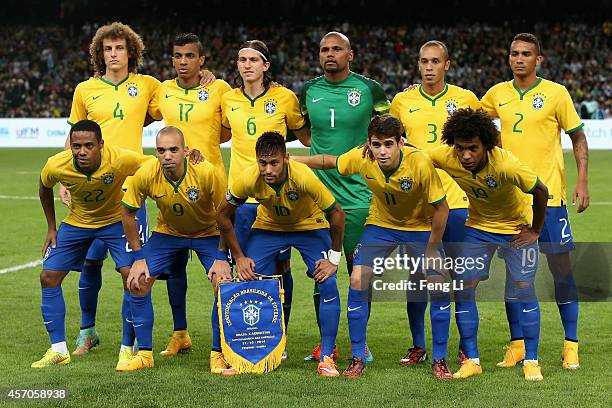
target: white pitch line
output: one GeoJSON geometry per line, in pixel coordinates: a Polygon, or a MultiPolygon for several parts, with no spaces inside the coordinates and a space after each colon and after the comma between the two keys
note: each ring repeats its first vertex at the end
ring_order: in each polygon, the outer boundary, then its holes
{"type": "Polygon", "coordinates": [[[28,263],[11,267],[2,269],[0,269],[0,274],[8,273],[11,272],[30,268],[35,267],[42,264],[42,260],[37,260],[28,263]]]}
{"type": "MultiPolygon", "coordinates": [[[[39,200],[39,197],[33,196],[16,196],[4,195],[0,195],[0,199],[13,200],[39,200]]],[[[58,197],[54,197],[55,201],[59,201],[60,200],[58,197]]]]}

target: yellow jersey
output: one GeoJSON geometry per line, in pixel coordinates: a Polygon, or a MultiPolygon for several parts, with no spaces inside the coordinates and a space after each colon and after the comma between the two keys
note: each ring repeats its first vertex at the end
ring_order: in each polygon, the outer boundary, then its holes
{"type": "Polygon", "coordinates": [[[216,219],[216,209],[224,195],[225,186],[216,175],[216,171],[212,164],[206,161],[195,165],[184,159],[185,173],[178,181],[174,182],[167,178],[158,160],[154,160],[142,166],[127,182],[127,191],[121,203],[126,207],[132,210],[138,210],[147,196],[154,200],[159,210],[157,220],[157,224],[154,231],[175,236],[195,238],[219,235],[216,219]]]}
{"type": "Polygon", "coordinates": [[[232,88],[226,82],[217,78],[212,84],[205,86],[199,84],[190,88],[183,88],[177,79],[163,81],[157,95],[158,116],[163,116],[165,125],[174,126],[180,129],[184,133],[186,145],[191,149],[197,149],[204,155],[205,159],[211,163],[217,171],[217,175],[222,179],[223,184],[227,185],[227,177],[220,149],[221,119],[221,96],[232,88]]]}
{"type": "Polygon", "coordinates": [[[519,90],[512,81],[502,82],[490,88],[482,99],[482,107],[488,114],[499,118],[501,126],[501,140],[503,148],[511,151],[540,177],[549,190],[548,206],[565,206],[567,193],[564,171],[564,164],[560,133],[561,128],[568,134],[584,127],[575,109],[570,95],[564,86],[538,77],[535,84],[524,92],[519,90]]]}
{"type": "Polygon", "coordinates": [[[260,175],[257,164],[248,167],[239,177],[230,188],[229,192],[232,202],[245,202],[248,197],[253,197],[260,204],[257,211],[257,216],[252,228],[276,231],[305,231],[325,228],[329,228],[329,224],[324,214],[333,208],[335,204],[335,198],[324,185],[305,164],[289,160],[288,162],[286,179],[280,186],[274,187],[268,185],[260,175]]]}
{"type": "Polygon", "coordinates": [[[155,98],[160,82],[151,76],[131,73],[118,84],[114,84],[101,77],[89,79],[78,84],[74,92],[70,116],[67,122],[71,125],[81,120],[87,119],[92,120],[100,125],[103,139],[107,145],[128,149],[142,154],[142,136],[144,123],[147,113],[156,120],[162,119],[157,112],[155,98]]]}
{"type": "Polygon", "coordinates": [[[231,128],[232,135],[231,154],[229,174],[229,186],[231,187],[246,168],[256,163],[255,147],[257,139],[263,133],[269,131],[277,131],[286,137],[287,129],[296,130],[305,126],[305,121],[301,113],[297,97],[291,90],[283,87],[270,87],[253,100],[244,93],[242,88],[237,88],[225,93],[222,98],[222,125],[227,128],[231,128]]]}
{"type": "MultiPolygon", "coordinates": [[[[439,146],[444,125],[450,115],[458,109],[469,108],[476,110],[480,108],[480,102],[473,92],[454,85],[446,84],[442,92],[432,97],[424,92],[421,85],[411,90],[398,93],[392,100],[390,113],[400,119],[406,134],[408,143],[420,149],[424,150],[439,146]]],[[[450,209],[468,208],[468,200],[465,193],[444,171],[438,170],[438,174],[442,182],[443,188],[447,195],[447,201],[450,209]]]]}
{"type": "Polygon", "coordinates": [[[83,172],[74,159],[71,150],[67,150],[50,157],[41,172],[40,179],[43,185],[48,188],[52,188],[57,183],[64,185],[71,195],[71,201],[68,214],[63,222],[75,226],[85,228],[97,228],[121,221],[121,211],[120,202],[123,195],[122,186],[126,178],[134,174],[143,162],[153,157],[144,156],[129,150],[104,145],[101,154],[101,162],[99,167],[89,174],[83,172]]]}
{"type": "Polygon", "coordinates": [[[489,232],[503,234],[516,234],[520,229],[521,225],[532,225],[532,210],[525,193],[530,193],[535,188],[538,178],[534,172],[530,170],[528,166],[522,163],[509,151],[496,147],[487,153],[487,162],[484,168],[475,173],[465,169],[461,164],[453,147],[445,145],[425,151],[432,160],[435,167],[442,169],[450,175],[467,194],[469,201],[469,213],[466,226],[489,232]]]}
{"type": "Polygon", "coordinates": [[[336,165],[339,173],[344,176],[359,174],[373,193],[366,224],[379,226],[392,229],[408,231],[430,231],[434,209],[432,205],[440,202],[445,199],[445,194],[440,180],[430,159],[418,149],[404,146],[400,152],[400,162],[397,168],[387,173],[381,169],[377,162],[362,157],[362,148],[357,147],[338,157],[336,165]]]}

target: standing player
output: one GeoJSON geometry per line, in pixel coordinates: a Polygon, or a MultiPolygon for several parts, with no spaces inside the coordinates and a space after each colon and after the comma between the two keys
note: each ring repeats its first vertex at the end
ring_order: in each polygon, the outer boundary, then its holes
{"type": "MultiPolygon", "coordinates": [[[[349,40],[344,34],[337,32],[329,32],[320,40],[319,59],[324,75],[306,82],[300,97],[300,103],[303,115],[309,120],[311,127],[311,144],[310,154],[328,154],[338,156],[366,142],[368,125],[373,114],[386,113],[389,109],[389,102],[381,86],[375,81],[350,71],[350,63],[355,57],[349,40]]],[[[371,193],[363,180],[357,175],[342,177],[335,168],[330,170],[315,170],[315,173],[336,198],[346,214],[346,224],[343,250],[346,257],[347,268],[350,276],[353,267],[353,252],[362,233],[367,215],[371,193]]],[[[318,345],[304,361],[319,361],[320,345],[318,345]]],[[[315,287],[314,300],[316,315],[319,322],[319,296],[315,287]]],[[[368,351],[368,361],[373,357],[368,351]]]]}
{"type": "MultiPolygon", "coordinates": [[[[354,263],[354,269],[351,276],[347,307],[347,316],[352,348],[352,358],[349,366],[344,372],[344,376],[355,378],[365,373],[365,344],[369,305],[362,300],[368,298],[372,272],[373,258],[385,259],[397,245],[406,245],[414,258],[437,251],[443,235],[448,215],[448,208],[440,179],[429,158],[414,147],[403,147],[400,121],[392,115],[385,114],[373,118],[368,129],[368,147],[375,161],[362,157],[363,149],[357,147],[338,157],[329,155],[295,157],[313,167],[323,169],[337,168],[338,172],[345,176],[357,174],[364,178],[373,195],[365,228],[360,240],[354,263]]],[[[434,354],[433,372],[436,378],[444,380],[452,379],[452,374],[448,368],[446,356],[450,318],[450,293],[431,292],[431,313],[434,354]]]]}
{"type": "MultiPolygon", "coordinates": [[[[235,79],[236,88],[224,94],[222,98],[222,140],[232,139],[229,175],[229,187],[231,188],[246,168],[256,163],[255,146],[258,137],[269,131],[275,131],[286,137],[288,131],[292,131],[304,145],[310,146],[310,130],[306,125],[300,110],[297,98],[291,90],[281,86],[270,87],[271,81],[269,50],[263,41],[251,40],[240,45],[237,58],[237,68],[238,74],[235,79]]],[[[245,204],[237,209],[235,223],[237,237],[241,246],[245,248],[257,210],[257,201],[251,197],[245,204]]],[[[283,274],[283,287],[285,291],[285,300],[284,309],[286,326],[289,320],[291,307],[293,282],[289,264],[290,250],[284,248],[279,255],[278,271],[283,274]]]]}
{"type": "MultiPolygon", "coordinates": [[[[564,86],[537,76],[537,69],[543,60],[538,39],[532,34],[522,33],[515,36],[510,46],[509,63],[514,76],[513,80],[497,84],[486,93],[482,100],[483,109],[489,114],[500,118],[502,147],[511,151],[523,162],[540,176],[549,189],[547,214],[540,240],[540,249],[546,255],[549,268],[552,273],[555,285],[555,296],[565,333],[562,361],[563,368],[576,370],[579,366],[577,326],[578,322],[578,299],[576,285],[572,274],[569,253],[574,247],[566,205],[567,190],[564,174],[564,165],[560,134],[562,128],[571,139],[578,172],[578,180],[572,196],[572,205],[578,203],[577,212],[582,213],[589,205],[589,195],[587,178],[588,168],[588,148],[582,122],[576,112],[571,97],[564,86]]],[[[516,303],[509,302],[505,305],[511,333],[511,342],[499,367],[512,367],[524,358],[525,352],[524,336],[518,323],[519,309],[516,303]]]]}
{"type": "Polygon", "coordinates": [[[464,243],[460,249],[460,256],[469,262],[465,262],[466,269],[462,275],[455,271],[458,280],[462,281],[464,289],[454,291],[456,306],[456,318],[466,359],[453,377],[465,378],[482,373],[477,347],[478,312],[475,300],[475,288],[479,281],[487,279],[491,260],[497,247],[506,265],[506,285],[505,300],[517,303],[521,311],[518,318],[525,340],[526,353],[523,370],[525,379],[529,381],[539,381],[543,379],[538,361],[538,348],[540,328],[540,312],[534,286],[538,262],[538,251],[537,240],[544,224],[548,190],[531,170],[508,151],[498,147],[498,131],[490,117],[482,111],[474,111],[470,108],[457,110],[445,123],[442,138],[446,145],[427,151],[435,166],[447,172],[467,194],[470,203],[464,243]],[[524,193],[532,194],[533,198],[533,216],[531,207],[527,201],[524,193]]]}
{"type": "MultiPolygon", "coordinates": [[[[219,279],[232,279],[226,252],[219,249],[219,233],[216,222],[216,207],[223,198],[226,186],[217,175],[213,165],[206,162],[195,165],[187,162],[184,136],[177,127],[167,126],[160,130],[156,138],[157,161],[152,161],[141,168],[128,181],[127,192],[122,201],[124,207],[122,217],[126,237],[132,248],[135,261],[131,269],[127,286],[132,292],[132,312],[139,349],[138,353],[125,365],[117,368],[121,371],[132,371],[153,366],[152,344],[153,316],[153,306],[151,300],[151,288],[156,278],[177,269],[173,265],[177,263],[182,266],[189,250],[195,250],[215,289],[219,279]],[[141,249],[135,216],[136,212],[147,196],[154,199],[160,211],[157,226],[146,246],[141,249]]],[[[212,313],[212,330],[211,373],[221,373],[229,368],[221,353],[218,313],[212,313]]],[[[216,298],[212,309],[216,312],[216,298]]]]}
{"type": "Polygon", "coordinates": [[[332,357],[339,323],[340,303],[335,273],[340,260],[344,223],[344,213],[331,194],[306,166],[289,159],[283,135],[277,132],[266,132],[257,140],[256,149],[257,164],[247,167],[230,187],[226,197],[227,201],[222,203],[217,213],[217,219],[222,237],[234,256],[239,277],[245,280],[255,279],[255,274],[270,275],[274,273],[276,256],[280,250],[293,247],[299,251],[307,267],[307,275],[314,279],[321,293],[321,317],[322,355],[317,370],[320,375],[334,377],[339,375],[332,357]],[[245,245],[241,244],[237,238],[231,219],[249,197],[256,197],[260,204],[251,233],[245,245]]]}
{"type": "MultiPolygon", "coordinates": [[[[227,184],[227,178],[219,144],[228,140],[221,138],[221,96],[231,88],[224,80],[215,80],[211,85],[200,85],[200,70],[205,61],[203,47],[198,37],[193,34],[185,33],[177,35],[174,40],[172,52],[172,62],[178,77],[163,82],[160,86],[154,116],[163,116],[166,125],[176,127],[183,132],[187,148],[199,150],[213,166],[216,176],[225,188],[227,184]]],[[[186,306],[187,278],[185,268],[176,268],[167,281],[168,295],[172,310],[174,325],[173,333],[162,355],[172,356],[191,347],[192,342],[187,329],[186,306]]],[[[211,311],[216,316],[216,308],[211,311]]]]}
{"type": "MultiPolygon", "coordinates": [[[[124,148],[142,154],[142,130],[149,114],[156,120],[161,119],[153,110],[154,98],[160,83],[155,78],[137,73],[137,69],[143,59],[144,45],[139,35],[127,25],[117,22],[99,28],[93,38],[89,50],[94,71],[99,75],[77,85],[74,93],[70,117],[67,123],[72,124],[84,119],[93,120],[101,126],[107,146],[124,148]]],[[[82,314],[81,331],[77,340],[77,346],[73,354],[77,355],[84,354],[100,343],[95,327],[98,294],[102,283],[101,271],[102,263],[108,248],[99,240],[95,240],[88,252],[79,280],[79,296],[82,314]]],[[[125,290],[122,308],[124,336],[119,357],[120,362],[130,359],[134,342],[134,333],[129,315],[130,293],[125,290]]],[[[140,239],[145,241],[148,234],[146,209],[144,205],[138,215],[140,239]]]]}
{"type": "MultiPolygon", "coordinates": [[[[445,75],[451,64],[446,45],[439,41],[431,40],[420,47],[418,65],[422,84],[410,90],[398,93],[391,103],[390,113],[401,120],[408,143],[422,150],[430,149],[441,144],[440,134],[447,119],[458,109],[470,107],[475,110],[481,107],[478,98],[470,91],[445,82],[445,75]]],[[[466,195],[447,173],[438,169],[437,171],[447,196],[447,202],[450,210],[443,240],[447,245],[446,249],[447,255],[453,256],[454,243],[462,243],[464,236],[464,226],[468,213],[468,200],[466,195]]],[[[427,302],[411,302],[406,305],[413,339],[413,347],[409,348],[405,357],[400,360],[400,364],[412,365],[423,361],[427,358],[424,325],[424,318],[427,302]]],[[[434,360],[441,356],[433,356],[434,360]]]]}
{"type": "Polygon", "coordinates": [[[117,269],[122,275],[125,284],[132,258],[126,250],[126,240],[122,235],[120,202],[122,194],[122,184],[127,177],[134,174],[145,158],[137,153],[104,145],[100,126],[92,120],[82,120],[71,126],[69,137],[71,150],[62,152],[49,158],[40,175],[39,195],[48,225],[48,230],[43,249],[44,262],[40,278],[42,290],[42,302],[41,307],[44,324],[49,334],[52,345],[42,358],[32,364],[32,369],[70,363],[70,355],[67,349],[65,334],[65,321],[66,309],[61,284],[69,271],[82,269],[88,248],[95,239],[102,241],[109,249],[117,269]],[[56,226],[53,186],[59,182],[67,187],[72,197],[68,215],[57,231],[56,226]]]}

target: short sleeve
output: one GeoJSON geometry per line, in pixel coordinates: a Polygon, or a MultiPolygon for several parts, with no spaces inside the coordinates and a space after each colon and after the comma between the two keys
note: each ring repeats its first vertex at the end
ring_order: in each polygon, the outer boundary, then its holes
{"type": "Polygon", "coordinates": [[[519,159],[510,152],[506,150],[507,156],[504,161],[503,172],[503,177],[509,182],[513,184],[526,193],[531,193],[536,184],[539,177],[526,165],[519,161],[519,159]]]}
{"type": "Polygon", "coordinates": [[[398,95],[395,95],[390,105],[389,114],[390,114],[399,119],[400,117],[400,108],[399,97],[400,93],[396,94],[398,95]]]}
{"type": "Polygon", "coordinates": [[[148,194],[147,184],[148,186],[149,184],[146,179],[146,174],[148,167],[139,169],[133,176],[126,179],[125,186],[126,191],[121,201],[122,205],[131,210],[137,210],[141,207],[148,194]]]}
{"type": "Polygon", "coordinates": [[[580,119],[574,107],[573,102],[569,93],[565,87],[563,87],[559,97],[559,102],[557,103],[555,115],[562,129],[568,134],[580,129],[585,125],[580,119]]]}
{"type": "Polygon", "coordinates": [[[370,89],[372,93],[373,105],[373,111],[378,114],[383,114],[389,112],[390,106],[389,100],[386,95],[384,90],[380,84],[376,81],[370,79],[370,89]]]}
{"type": "MultiPolygon", "coordinates": [[[[473,110],[476,110],[481,109],[482,105],[478,98],[476,96],[473,92],[468,90],[467,92],[468,94],[467,98],[466,105],[473,110]]],[[[491,115],[490,112],[489,115],[491,115]]]]}
{"type": "Polygon", "coordinates": [[[452,149],[452,147],[443,145],[430,149],[423,152],[428,156],[432,163],[435,168],[439,168],[444,169],[445,166],[443,164],[448,154],[449,149],[452,149]]]}
{"type": "Polygon", "coordinates": [[[329,211],[335,205],[336,201],[334,197],[328,189],[314,174],[310,169],[304,170],[303,176],[304,188],[306,192],[313,200],[318,207],[325,212],[329,211]]]}
{"type": "Polygon", "coordinates": [[[41,171],[40,180],[43,186],[47,188],[53,188],[53,186],[59,182],[56,175],[53,171],[53,167],[49,160],[47,162],[41,171]]]}
{"type": "Polygon", "coordinates": [[[305,124],[305,120],[301,112],[297,97],[292,91],[288,90],[286,100],[286,121],[288,129],[293,130],[302,128],[305,124]]]}
{"type": "Polygon", "coordinates": [[[229,120],[226,114],[228,107],[228,105],[226,97],[227,93],[222,96],[221,105],[221,123],[223,127],[227,129],[231,129],[231,124],[230,126],[229,120]]]}
{"type": "Polygon", "coordinates": [[[87,109],[83,98],[82,91],[82,86],[80,83],[75,89],[72,102],[70,114],[68,122],[71,126],[80,121],[87,119],[87,109]]]}
{"type": "Polygon", "coordinates": [[[364,161],[368,159],[362,157],[363,147],[356,147],[338,157],[336,161],[336,167],[338,171],[341,175],[347,176],[359,173],[364,161]]]}
{"type": "Polygon", "coordinates": [[[246,179],[249,179],[248,174],[252,173],[252,167],[249,167],[242,172],[241,176],[236,179],[230,187],[229,192],[233,197],[239,200],[246,200],[252,193],[247,185],[246,179]]]}
{"type": "Polygon", "coordinates": [[[487,114],[493,117],[498,117],[498,114],[495,108],[495,97],[494,92],[495,94],[494,88],[490,88],[486,93],[480,101],[481,107],[487,114]]]}
{"type": "Polygon", "coordinates": [[[418,154],[420,157],[420,176],[422,185],[427,195],[428,202],[431,204],[435,204],[443,201],[446,197],[441,181],[435,169],[431,160],[424,153],[418,152],[412,154],[418,154]]]}
{"type": "Polygon", "coordinates": [[[120,149],[119,160],[123,174],[127,176],[130,176],[136,173],[137,170],[145,163],[150,160],[155,160],[155,158],[151,156],[147,156],[125,149],[120,149]]]}
{"type": "Polygon", "coordinates": [[[202,180],[202,185],[209,186],[210,191],[210,195],[216,208],[220,205],[225,196],[226,186],[221,178],[217,176],[214,167],[208,162],[201,163],[206,167],[203,172],[202,180]]]}

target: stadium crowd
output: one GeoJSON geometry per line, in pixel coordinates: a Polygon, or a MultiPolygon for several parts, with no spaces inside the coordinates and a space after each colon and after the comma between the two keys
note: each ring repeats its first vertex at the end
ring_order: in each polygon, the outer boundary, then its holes
{"type": "MultiPolygon", "coordinates": [[[[193,31],[201,37],[206,48],[207,68],[231,83],[235,75],[234,61],[238,44],[245,40],[257,38],[266,41],[273,55],[272,68],[275,80],[299,94],[306,80],[322,74],[318,61],[318,40],[332,27],[348,34],[356,55],[351,69],[381,82],[390,98],[399,90],[420,80],[416,62],[419,45],[430,39],[439,39],[448,45],[453,63],[447,77],[449,82],[473,90],[479,98],[495,83],[512,77],[507,62],[508,45],[515,32],[510,24],[492,25],[473,23],[450,26],[413,25],[409,26],[369,26],[347,24],[299,26],[285,23],[256,27],[249,27],[228,22],[178,28],[176,24],[150,23],[141,24],[128,22],[141,35],[146,46],[145,61],[139,72],[164,80],[174,76],[171,64],[170,44],[178,31],[193,31]]],[[[74,87],[92,74],[87,47],[97,27],[86,23],[79,30],[53,26],[40,27],[12,26],[0,27],[0,117],[68,117],[74,87]]],[[[612,45],[612,23],[595,24],[539,23],[532,30],[540,39],[545,59],[538,75],[565,85],[570,92],[580,116],[585,119],[600,119],[612,117],[612,45]]]]}

